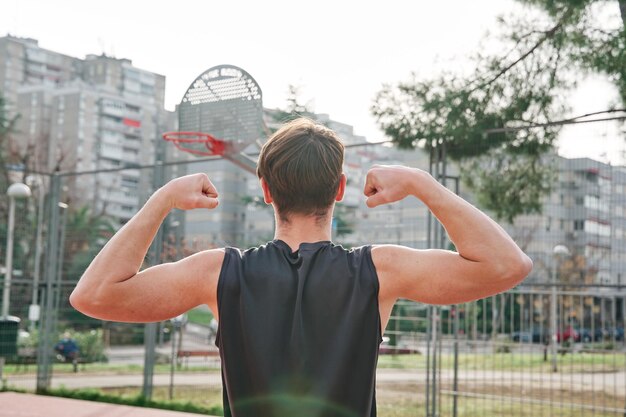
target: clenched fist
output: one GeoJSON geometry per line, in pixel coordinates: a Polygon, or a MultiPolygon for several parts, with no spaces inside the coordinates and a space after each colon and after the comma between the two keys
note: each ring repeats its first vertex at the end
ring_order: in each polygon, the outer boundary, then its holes
{"type": "Polygon", "coordinates": [[[203,208],[212,209],[218,206],[218,192],[206,174],[193,174],[177,178],[169,182],[156,192],[164,196],[171,208],[176,208],[184,210],[189,210],[199,208],[203,208]]]}
{"type": "Polygon", "coordinates": [[[367,206],[371,208],[384,204],[392,203],[403,199],[409,195],[414,193],[416,178],[427,174],[423,170],[396,165],[375,165],[367,172],[364,194],[368,197],[366,201],[367,206]]]}

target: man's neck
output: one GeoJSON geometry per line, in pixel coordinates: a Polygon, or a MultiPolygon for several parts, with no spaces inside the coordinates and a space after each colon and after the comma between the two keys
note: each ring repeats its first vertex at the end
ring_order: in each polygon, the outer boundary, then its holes
{"type": "Polygon", "coordinates": [[[298,250],[301,243],[310,243],[322,241],[330,241],[332,236],[331,231],[331,221],[332,217],[330,213],[326,217],[322,218],[314,216],[290,215],[289,221],[283,221],[276,215],[275,239],[281,240],[288,244],[293,251],[298,250]]]}

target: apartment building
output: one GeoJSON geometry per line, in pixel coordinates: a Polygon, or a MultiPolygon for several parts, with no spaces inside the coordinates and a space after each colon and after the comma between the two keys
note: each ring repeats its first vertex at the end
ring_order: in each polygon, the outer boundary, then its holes
{"type": "MultiPolygon", "coordinates": [[[[175,129],[176,116],[164,109],[165,77],[133,66],[130,60],[105,56],[89,55],[82,60],[40,48],[35,40],[7,36],[0,39],[0,85],[4,85],[3,93],[11,104],[12,114],[19,114],[15,143],[25,152],[32,152],[31,168],[48,173],[57,170],[75,172],[98,171],[153,164],[161,141],[160,136],[164,131],[175,129]]],[[[76,205],[89,205],[95,212],[108,214],[119,224],[123,224],[134,215],[153,188],[153,169],[126,169],[119,171],[104,172],[66,177],[66,199],[76,205]]],[[[160,160],[178,151],[165,146],[160,160]]]]}

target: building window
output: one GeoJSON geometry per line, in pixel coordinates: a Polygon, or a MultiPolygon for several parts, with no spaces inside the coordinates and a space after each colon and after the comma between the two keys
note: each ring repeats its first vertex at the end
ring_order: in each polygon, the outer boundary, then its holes
{"type": "Polygon", "coordinates": [[[584,230],[585,221],[583,220],[574,220],[574,229],[575,231],[579,231],[584,230]]]}
{"type": "Polygon", "coordinates": [[[601,236],[609,237],[611,234],[611,225],[592,220],[587,220],[584,224],[584,228],[585,232],[601,236]]]}
{"type": "Polygon", "coordinates": [[[592,195],[586,195],[584,198],[584,206],[587,208],[601,211],[606,212],[610,211],[607,203],[599,198],[599,197],[592,195]]]}

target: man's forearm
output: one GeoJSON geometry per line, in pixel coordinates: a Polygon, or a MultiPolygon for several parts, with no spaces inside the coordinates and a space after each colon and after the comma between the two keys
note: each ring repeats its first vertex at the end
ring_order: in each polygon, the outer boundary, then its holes
{"type": "Polygon", "coordinates": [[[490,260],[498,256],[518,258],[524,254],[506,232],[494,221],[475,207],[440,184],[430,175],[422,171],[415,171],[411,193],[425,203],[432,212],[444,226],[451,240],[455,245],[459,254],[467,259],[480,262],[490,260]]]}
{"type": "Polygon", "coordinates": [[[169,212],[171,206],[165,197],[157,192],[153,195],[139,212],[125,225],[116,233],[95,258],[85,272],[77,285],[76,289],[92,293],[103,286],[110,285],[123,281],[135,275],[140,269],[149,247],[161,224],[169,212]]]}

